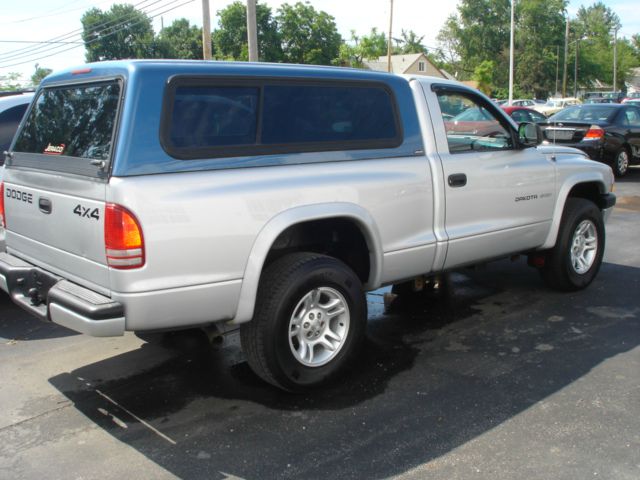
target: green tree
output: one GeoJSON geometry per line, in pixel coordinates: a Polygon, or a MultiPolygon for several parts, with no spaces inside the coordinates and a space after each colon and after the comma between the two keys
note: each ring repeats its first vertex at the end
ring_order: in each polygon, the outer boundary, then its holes
{"type": "MultiPolygon", "coordinates": [[[[510,0],[461,0],[457,13],[449,17],[438,35],[438,41],[441,49],[436,57],[440,66],[457,74],[458,79],[465,80],[474,76],[476,68],[486,61],[492,61],[495,65],[492,85],[499,89],[506,88],[508,84],[509,64],[510,0]]],[[[564,16],[567,0],[520,0],[516,3],[515,18],[515,84],[528,95],[545,96],[555,88],[555,72],[557,57],[557,46],[564,43],[564,16]]]]}
{"type": "MultiPolygon", "coordinates": [[[[216,54],[219,58],[238,60],[248,60],[247,27],[246,6],[244,2],[236,1],[225,8],[217,12],[219,19],[219,28],[213,33],[214,43],[217,49],[216,54]]],[[[272,15],[272,11],[268,6],[257,3],[256,8],[256,16],[259,57],[260,61],[281,62],[283,57],[280,34],[278,30],[278,26],[272,15]]]]}
{"type": "Polygon", "coordinates": [[[202,28],[192,25],[187,19],[184,18],[175,20],[170,26],[164,28],[159,32],[156,42],[158,55],[164,58],[187,59],[202,59],[203,55],[202,40],[202,28]]]}
{"type": "Polygon", "coordinates": [[[369,35],[358,37],[352,29],[350,43],[343,43],[340,47],[338,58],[333,63],[343,66],[349,66],[358,68],[362,68],[364,60],[377,60],[379,57],[387,54],[387,41],[384,33],[378,31],[373,27],[369,35]]]}
{"type": "MultiPolygon", "coordinates": [[[[614,11],[600,1],[588,7],[581,6],[572,25],[572,36],[580,42],[578,54],[579,71],[578,85],[586,85],[595,80],[599,80],[605,83],[613,84],[613,53],[614,31],[620,29],[621,25],[620,19],[614,11]]],[[[633,52],[628,47],[632,45],[624,39],[618,39],[618,87],[622,84],[632,63],[633,52]]]]}
{"type": "Polygon", "coordinates": [[[566,0],[521,0],[516,5],[516,15],[517,25],[516,34],[515,79],[520,89],[537,98],[546,98],[549,93],[555,91],[556,66],[560,67],[558,55],[559,50],[563,50],[565,25],[563,14],[566,7],[566,0]]]}
{"type": "Polygon", "coordinates": [[[13,91],[21,89],[22,87],[19,81],[22,74],[15,72],[11,72],[3,76],[0,76],[0,91],[13,91]]]}
{"type": "Polygon", "coordinates": [[[342,39],[337,30],[334,18],[325,12],[316,10],[307,2],[298,2],[294,5],[283,4],[278,10],[276,20],[280,28],[284,61],[292,63],[328,65],[339,56],[342,39]]]}
{"type": "Polygon", "coordinates": [[[495,63],[489,60],[485,60],[478,65],[474,70],[473,79],[478,82],[478,89],[489,96],[493,89],[493,79],[495,72],[495,63]]]}
{"type": "Polygon", "coordinates": [[[36,62],[35,67],[35,71],[31,78],[32,85],[35,86],[39,85],[42,80],[48,75],[52,72],[52,69],[40,67],[36,62]]]}
{"type": "Polygon", "coordinates": [[[86,60],[89,62],[114,59],[139,58],[153,58],[155,55],[154,33],[150,19],[145,13],[141,12],[131,5],[125,4],[113,4],[109,10],[104,12],[97,8],[90,9],[82,16],[81,21],[83,28],[82,38],[85,43],[86,53],[86,60]]]}
{"type": "Polygon", "coordinates": [[[404,28],[401,32],[401,44],[400,53],[405,54],[427,53],[427,49],[422,42],[425,36],[419,36],[411,30],[405,31],[404,28]]]}

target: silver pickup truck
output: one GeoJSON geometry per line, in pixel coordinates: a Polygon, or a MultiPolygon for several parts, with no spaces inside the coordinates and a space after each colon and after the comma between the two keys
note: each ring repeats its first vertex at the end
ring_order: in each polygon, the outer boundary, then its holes
{"type": "Polygon", "coordinates": [[[51,75],[41,85],[6,156],[0,211],[6,232],[7,252],[0,254],[0,286],[19,305],[41,318],[96,337],[198,327],[225,329],[239,325],[242,345],[252,369],[265,380],[288,391],[316,385],[337,374],[354,356],[364,336],[367,317],[365,291],[519,253],[525,254],[551,287],[564,290],[584,289],[598,273],[605,245],[604,221],[615,202],[611,169],[570,148],[539,146],[541,135],[535,124],[515,124],[485,96],[456,82],[420,76],[401,76],[347,69],[283,65],[168,61],[124,61],[93,64],[51,75]]]}

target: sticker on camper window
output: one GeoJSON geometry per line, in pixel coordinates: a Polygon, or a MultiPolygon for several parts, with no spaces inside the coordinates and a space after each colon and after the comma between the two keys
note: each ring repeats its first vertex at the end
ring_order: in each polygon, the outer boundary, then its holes
{"type": "Polygon", "coordinates": [[[65,144],[53,145],[50,142],[46,148],[45,148],[43,152],[44,154],[53,155],[61,155],[63,152],[65,148],[65,144]]]}

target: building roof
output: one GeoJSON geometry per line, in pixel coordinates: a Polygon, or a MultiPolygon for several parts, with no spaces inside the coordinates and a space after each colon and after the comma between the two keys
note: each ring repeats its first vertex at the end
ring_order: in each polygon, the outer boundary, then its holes
{"type": "MultiPolygon", "coordinates": [[[[409,68],[419,60],[429,62],[434,69],[441,73],[443,78],[447,78],[428,58],[424,53],[415,53],[417,54],[394,55],[391,56],[391,73],[401,74],[406,73],[409,68]]],[[[371,70],[387,72],[388,62],[387,56],[380,56],[377,60],[367,61],[363,62],[365,66],[371,70]]]]}

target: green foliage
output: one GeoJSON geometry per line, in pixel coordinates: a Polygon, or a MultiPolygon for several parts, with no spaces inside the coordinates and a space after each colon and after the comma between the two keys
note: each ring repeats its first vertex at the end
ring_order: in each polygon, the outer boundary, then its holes
{"type": "Polygon", "coordinates": [[[90,9],[82,16],[81,21],[83,28],[82,38],[85,43],[86,53],[86,60],[89,62],[114,59],[139,58],[151,58],[155,57],[154,33],[150,18],[144,13],[138,10],[134,6],[126,4],[113,4],[109,10],[104,12],[97,8],[90,9]]]}
{"type": "MultiPolygon", "coordinates": [[[[477,70],[486,61],[494,61],[493,79],[494,93],[506,91],[508,86],[509,58],[510,0],[461,0],[456,14],[449,17],[438,35],[440,49],[436,54],[436,64],[455,74],[462,80],[476,78],[485,71],[485,67],[477,70]]],[[[542,98],[555,91],[557,71],[561,81],[564,52],[565,20],[564,16],[568,4],[567,0],[519,0],[515,5],[515,47],[514,90],[521,96],[542,98]]],[[[570,45],[568,59],[568,90],[572,86],[576,46],[578,50],[578,83],[582,86],[587,86],[595,79],[611,84],[613,73],[613,30],[620,27],[620,20],[613,10],[600,1],[588,7],[580,7],[576,19],[571,20],[570,45]]],[[[631,40],[618,39],[618,88],[631,68],[640,64],[640,35],[631,40]]]]}
{"type": "MultiPolygon", "coordinates": [[[[247,25],[246,6],[244,2],[236,1],[218,12],[219,19],[219,29],[213,32],[214,43],[217,49],[216,56],[221,59],[248,60],[247,25]]],[[[283,56],[280,36],[277,23],[273,17],[271,9],[267,6],[257,3],[256,8],[256,16],[259,57],[260,61],[277,62],[282,61],[283,56]]]]}
{"type": "Polygon", "coordinates": [[[0,91],[13,91],[21,89],[22,87],[19,81],[22,74],[15,72],[11,72],[3,76],[0,76],[0,91]]]}
{"type": "Polygon", "coordinates": [[[493,79],[495,72],[495,62],[488,60],[484,60],[474,69],[473,80],[478,81],[478,89],[484,93],[488,95],[492,92],[493,86],[493,79]]]}
{"type": "Polygon", "coordinates": [[[186,18],[176,20],[169,26],[162,29],[159,33],[156,41],[157,47],[157,55],[163,58],[186,59],[202,59],[203,55],[202,34],[202,28],[192,25],[186,18]]]}
{"type": "MultiPolygon", "coordinates": [[[[514,77],[521,89],[528,93],[527,97],[546,98],[549,93],[555,91],[556,66],[560,67],[557,55],[559,51],[563,51],[565,26],[563,14],[566,5],[564,0],[521,0],[517,5],[516,13],[517,25],[515,40],[515,68],[514,77]]],[[[508,62],[506,68],[508,76],[508,62]]]]}
{"type": "Polygon", "coordinates": [[[279,26],[282,44],[284,62],[293,63],[328,65],[339,56],[342,39],[337,30],[334,18],[325,12],[317,12],[309,2],[298,2],[294,5],[283,4],[278,10],[276,20],[279,26]]]}
{"type": "Polygon", "coordinates": [[[401,32],[401,36],[400,43],[401,43],[400,52],[402,54],[408,54],[427,53],[427,49],[422,43],[424,36],[419,37],[416,33],[411,30],[405,31],[404,28],[401,32]]]}
{"type": "Polygon", "coordinates": [[[346,43],[341,44],[338,57],[333,63],[342,66],[346,66],[362,68],[364,60],[377,60],[379,57],[387,54],[387,41],[384,33],[379,33],[376,28],[372,28],[370,34],[360,37],[356,36],[355,31],[351,30],[351,37],[350,44],[346,43]]]}

